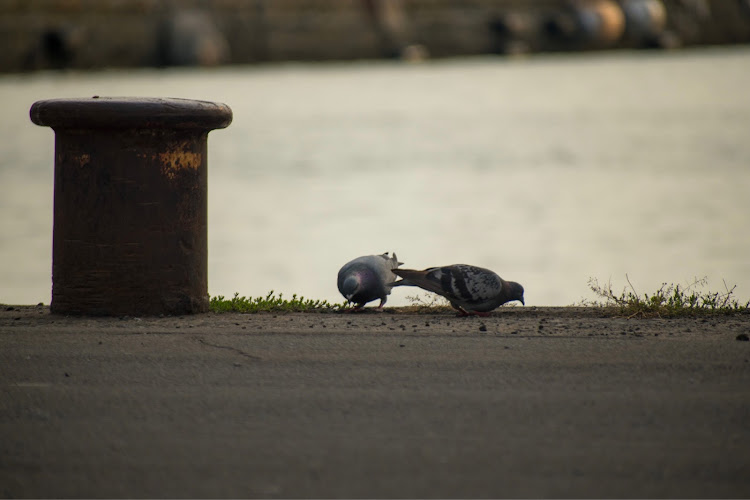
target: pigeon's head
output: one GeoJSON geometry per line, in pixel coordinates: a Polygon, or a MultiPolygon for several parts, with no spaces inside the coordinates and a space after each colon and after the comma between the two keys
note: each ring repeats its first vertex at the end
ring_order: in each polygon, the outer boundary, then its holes
{"type": "Polygon", "coordinates": [[[361,285],[361,277],[357,274],[351,274],[346,278],[342,284],[341,288],[341,292],[344,297],[350,302],[360,289],[361,285]]]}
{"type": "Polygon", "coordinates": [[[510,294],[511,300],[516,300],[520,301],[525,306],[524,295],[524,288],[519,283],[513,282],[509,282],[510,288],[510,294]]]}

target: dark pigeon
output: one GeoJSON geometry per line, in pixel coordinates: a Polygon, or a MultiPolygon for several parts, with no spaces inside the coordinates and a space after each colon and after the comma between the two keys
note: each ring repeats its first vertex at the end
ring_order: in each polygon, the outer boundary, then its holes
{"type": "Polygon", "coordinates": [[[403,279],[392,284],[394,286],[416,286],[445,297],[455,309],[459,311],[461,315],[485,315],[505,303],[516,300],[524,304],[524,288],[518,283],[504,280],[490,270],[474,266],[462,264],[457,264],[448,266],[428,268],[422,271],[405,269],[394,269],[393,272],[403,279]]]}
{"type": "Polygon", "coordinates": [[[378,310],[382,309],[387,300],[387,296],[391,293],[392,284],[398,277],[391,271],[401,264],[394,253],[391,258],[387,252],[380,255],[372,255],[359,257],[347,263],[339,270],[337,283],[339,290],[347,301],[355,304],[355,310],[361,309],[366,303],[380,298],[378,310]]]}

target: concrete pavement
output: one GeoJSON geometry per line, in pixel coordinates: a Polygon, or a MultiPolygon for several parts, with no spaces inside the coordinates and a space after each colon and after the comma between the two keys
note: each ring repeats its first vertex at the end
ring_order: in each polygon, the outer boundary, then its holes
{"type": "Polygon", "coordinates": [[[750,497],[750,343],[735,339],[750,330],[750,315],[704,320],[625,320],[567,308],[500,310],[491,318],[458,319],[448,315],[358,314],[203,315],[194,317],[101,319],[55,317],[42,308],[16,308],[0,312],[0,497],[750,497]]]}

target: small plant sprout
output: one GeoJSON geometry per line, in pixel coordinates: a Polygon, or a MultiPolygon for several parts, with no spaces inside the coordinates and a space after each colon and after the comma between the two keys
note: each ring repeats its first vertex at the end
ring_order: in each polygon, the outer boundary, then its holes
{"type": "Polygon", "coordinates": [[[626,274],[627,285],[619,295],[613,290],[611,281],[604,285],[600,284],[596,278],[589,278],[588,287],[598,296],[598,300],[590,301],[584,299],[580,305],[599,307],[618,308],[620,313],[629,317],[667,317],[719,313],[747,312],[750,307],[750,301],[742,303],[733,297],[736,286],[729,287],[724,280],[724,291],[717,292],[703,291],[708,285],[708,278],[697,279],[685,286],[664,283],[653,293],[639,294],[626,274]]]}
{"type": "Polygon", "coordinates": [[[399,308],[399,312],[414,313],[427,313],[450,312],[455,312],[447,299],[439,295],[431,293],[426,294],[419,294],[406,296],[406,299],[410,302],[409,306],[399,308]]]}

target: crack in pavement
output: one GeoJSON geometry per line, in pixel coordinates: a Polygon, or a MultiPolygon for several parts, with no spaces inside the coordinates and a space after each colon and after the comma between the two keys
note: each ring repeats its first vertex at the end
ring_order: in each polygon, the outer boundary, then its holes
{"type": "Polygon", "coordinates": [[[207,346],[216,348],[229,350],[248,358],[256,360],[262,360],[260,356],[253,355],[235,347],[215,344],[210,343],[199,337],[198,341],[202,344],[207,346]]]}

